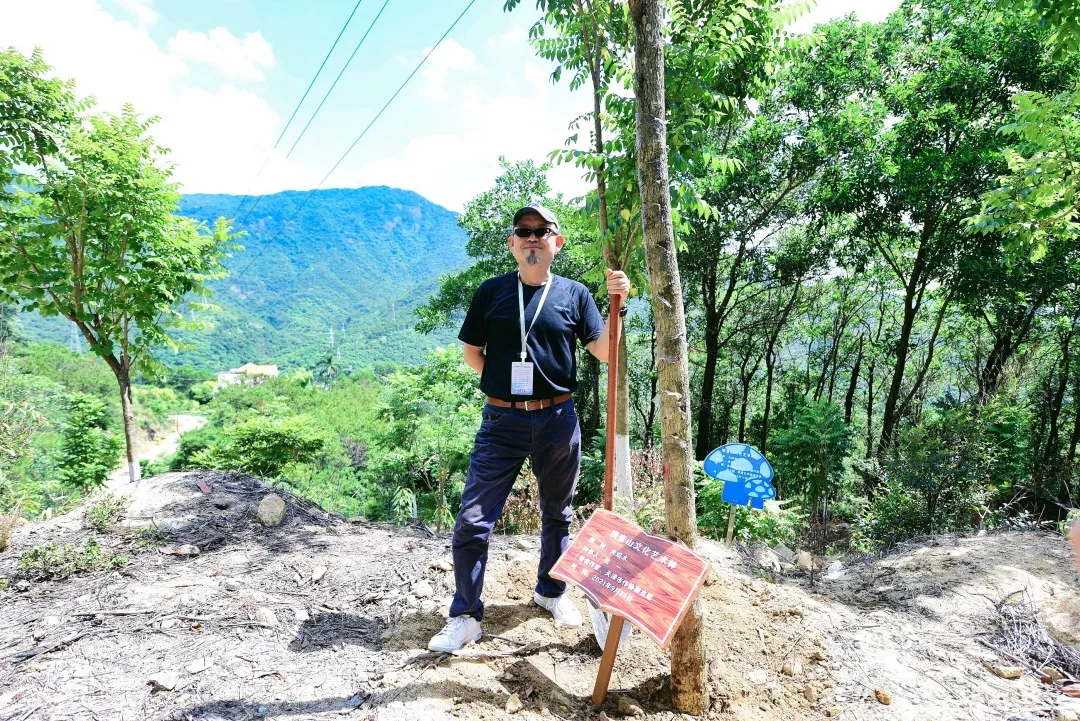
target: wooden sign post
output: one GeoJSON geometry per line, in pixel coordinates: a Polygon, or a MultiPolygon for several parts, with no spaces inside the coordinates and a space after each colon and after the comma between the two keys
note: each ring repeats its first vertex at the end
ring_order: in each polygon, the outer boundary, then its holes
{"type": "Polygon", "coordinates": [[[551,575],[576,586],[599,608],[611,614],[611,621],[592,698],[595,705],[603,704],[606,695],[623,625],[627,619],[649,636],[663,649],[667,649],[676,630],[703,585],[710,568],[709,563],[684,547],[668,539],[649,534],[635,524],[610,511],[597,510],[581,529],[551,571],[551,575]]]}

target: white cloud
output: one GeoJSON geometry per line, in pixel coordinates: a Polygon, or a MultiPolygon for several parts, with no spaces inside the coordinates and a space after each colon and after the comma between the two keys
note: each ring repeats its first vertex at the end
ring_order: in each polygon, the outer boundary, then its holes
{"type": "Polygon", "coordinates": [[[234,35],[226,27],[217,27],[206,33],[181,30],[167,42],[169,49],[175,57],[211,65],[217,68],[228,77],[237,80],[261,81],[264,77],[262,69],[272,67],[275,61],[272,48],[260,32],[248,33],[241,39],[234,35]]]}
{"type": "Polygon", "coordinates": [[[134,15],[139,25],[143,25],[147,26],[155,24],[158,19],[158,13],[151,7],[154,0],[115,0],[119,6],[128,10],[134,15]]]}
{"type": "MultiPolygon", "coordinates": [[[[425,79],[424,93],[433,100],[445,100],[448,96],[446,88],[448,79],[452,72],[473,72],[479,69],[475,54],[449,37],[438,46],[427,60],[421,70],[421,76],[425,79]]],[[[424,54],[428,53],[431,49],[425,49],[424,54]]]]}
{"type": "MultiPolygon", "coordinates": [[[[110,15],[94,0],[36,0],[32,3],[15,3],[5,8],[4,22],[0,24],[0,47],[12,45],[26,54],[38,45],[57,76],[76,79],[79,96],[95,95],[98,110],[116,112],[129,101],[142,116],[159,115],[163,119],[151,132],[158,143],[171,149],[169,160],[177,165],[175,178],[183,184],[185,192],[220,192],[243,193],[276,138],[283,121],[259,95],[227,84],[207,89],[193,85],[186,60],[161,48],[145,27],[110,15]]],[[[284,187],[312,187],[311,174],[277,156],[269,162],[258,188],[278,190],[284,187]]]]}
{"type": "MultiPolygon", "coordinates": [[[[543,162],[552,150],[561,147],[570,132],[565,126],[572,114],[556,101],[555,91],[542,67],[533,63],[525,63],[525,85],[508,86],[505,93],[491,94],[472,82],[453,89],[457,100],[448,106],[440,124],[465,129],[457,133],[445,132],[413,137],[400,155],[365,163],[359,157],[350,159],[340,172],[331,177],[328,186],[384,184],[412,189],[429,199],[452,210],[460,211],[467,200],[490,187],[499,172],[498,157],[503,154],[510,162],[528,159],[543,162]]],[[[548,182],[571,197],[584,194],[587,188],[580,169],[569,164],[552,168],[548,182]]]]}
{"type": "Polygon", "coordinates": [[[528,33],[527,29],[519,25],[514,25],[504,32],[498,35],[489,36],[485,44],[488,49],[501,49],[515,47],[519,46],[522,42],[528,38],[528,33]]]}

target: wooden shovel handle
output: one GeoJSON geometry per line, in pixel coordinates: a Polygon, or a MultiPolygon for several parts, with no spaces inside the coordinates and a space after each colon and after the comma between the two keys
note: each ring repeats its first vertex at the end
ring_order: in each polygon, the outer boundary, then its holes
{"type": "Polygon", "coordinates": [[[611,313],[609,321],[607,402],[604,488],[604,510],[613,510],[617,405],[617,395],[619,351],[622,317],[621,312],[623,298],[620,294],[611,297],[611,313]]]}

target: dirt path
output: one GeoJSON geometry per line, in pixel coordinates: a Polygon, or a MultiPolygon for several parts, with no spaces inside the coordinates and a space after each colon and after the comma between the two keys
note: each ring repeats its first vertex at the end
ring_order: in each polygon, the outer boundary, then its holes
{"type": "MultiPolygon", "coordinates": [[[[453,584],[448,539],[417,528],[336,521],[291,496],[284,525],[267,529],[253,521],[254,508],[270,489],[256,479],[236,474],[198,472],[150,477],[132,489],[131,525],[153,523],[173,546],[189,542],[201,550],[190,558],[142,549],[119,529],[100,539],[107,551],[132,553],[132,563],[123,570],[10,590],[0,597],[0,719],[321,719],[342,716],[373,721],[603,718],[588,700],[601,654],[589,629],[559,629],[530,601],[538,553],[536,537],[496,537],[492,544],[486,594],[486,637],[462,657],[435,661],[422,654],[427,641],[444,621],[453,584]],[[519,649],[519,644],[535,644],[525,655],[492,657],[519,649]],[[506,711],[513,695],[523,706],[515,715],[506,711]]],[[[793,572],[772,580],[747,554],[705,541],[700,546],[715,568],[702,593],[714,703],[707,718],[744,721],[876,720],[935,721],[1075,718],[1076,707],[1028,674],[1012,681],[993,676],[983,664],[1004,661],[982,644],[993,602],[1023,587],[1037,603],[1080,601],[1065,543],[1055,534],[1010,532],[982,537],[952,538],[906,547],[882,559],[848,564],[811,588],[807,575],[793,572]]],[[[667,656],[639,633],[619,655],[604,716],[637,715],[649,721],[685,721],[668,704],[667,656]]],[[[0,576],[12,574],[19,552],[47,541],[80,542],[86,535],[80,512],[18,528],[10,551],[0,555],[0,576]]]]}
{"type": "MultiPolygon", "coordinates": [[[[177,451],[180,436],[190,431],[203,427],[207,423],[207,419],[202,416],[183,414],[170,416],[168,425],[164,434],[152,440],[140,435],[135,444],[135,453],[137,461],[144,461],[152,462],[171,456],[177,451]]],[[[106,489],[117,490],[129,483],[126,460],[126,455],[121,466],[110,473],[106,483],[106,489]]]]}

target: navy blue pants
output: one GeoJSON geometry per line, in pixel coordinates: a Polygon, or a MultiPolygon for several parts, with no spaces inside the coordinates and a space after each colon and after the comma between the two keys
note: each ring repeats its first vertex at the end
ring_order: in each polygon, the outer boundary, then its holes
{"type": "Polygon", "coordinates": [[[533,471],[538,483],[541,518],[541,547],[536,592],[545,597],[557,597],[565,591],[566,584],[551,577],[549,572],[568,545],[569,528],[573,517],[572,501],[580,467],[582,437],[572,399],[548,408],[530,411],[485,405],[461,499],[461,507],[453,532],[453,551],[456,592],[450,607],[450,616],[470,615],[482,621],[483,611],[482,592],[490,535],[526,459],[531,458],[533,471]]]}

